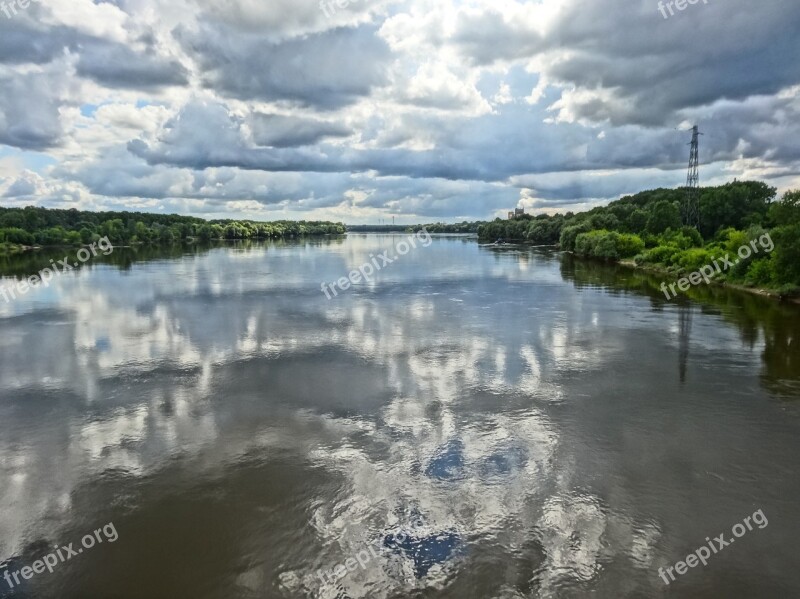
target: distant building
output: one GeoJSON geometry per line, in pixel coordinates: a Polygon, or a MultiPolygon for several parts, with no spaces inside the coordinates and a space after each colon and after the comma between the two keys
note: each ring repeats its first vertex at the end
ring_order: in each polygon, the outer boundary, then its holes
{"type": "Polygon", "coordinates": [[[508,212],[508,218],[509,220],[513,220],[515,218],[515,214],[513,211],[509,211],[511,212],[508,212]]]}
{"type": "Polygon", "coordinates": [[[525,213],[525,209],[523,208],[517,208],[513,211],[508,212],[508,219],[511,220],[518,218],[524,215],[525,213]]]}

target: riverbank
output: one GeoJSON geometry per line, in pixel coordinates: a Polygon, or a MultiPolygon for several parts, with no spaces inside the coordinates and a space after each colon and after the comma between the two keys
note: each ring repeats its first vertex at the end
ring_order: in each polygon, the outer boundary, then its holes
{"type": "MultiPolygon", "coordinates": [[[[756,287],[752,287],[720,280],[713,279],[707,284],[745,292],[764,297],[768,297],[782,302],[785,301],[797,304],[800,304],[800,296],[795,292],[791,294],[781,293],[779,290],[756,287]]],[[[684,276],[682,273],[667,269],[663,265],[645,264],[638,264],[632,259],[623,259],[613,263],[638,271],[645,272],[662,277],[668,277],[676,281],[684,276]]],[[[574,252],[569,252],[577,258],[586,259],[580,256],[575,255],[574,252]]]]}
{"type": "Polygon", "coordinates": [[[8,243],[0,243],[0,256],[8,256],[24,252],[27,249],[31,249],[20,245],[8,243]]]}
{"type": "MultiPolygon", "coordinates": [[[[196,237],[190,237],[182,240],[166,241],[148,241],[112,243],[113,248],[162,247],[185,244],[191,245],[211,242],[278,241],[290,239],[318,239],[330,237],[344,237],[344,234],[324,234],[307,234],[298,236],[270,238],[262,237],[222,238],[212,238],[207,240],[196,237]]],[[[0,243],[0,257],[4,257],[31,252],[62,249],[68,251],[76,251],[82,248],[90,247],[91,244],[65,244],[43,245],[24,245],[5,243],[0,243]]]]}
{"type": "Polygon", "coordinates": [[[559,244],[564,251],[574,251],[577,255],[608,261],[635,259],[639,265],[659,265],[670,269],[670,275],[680,277],[682,273],[707,273],[702,277],[724,279],[752,292],[751,287],[781,298],[794,297],[800,292],[800,191],[788,191],[778,200],[777,190],[761,181],[736,181],[724,185],[700,189],[700,215],[698,226],[687,226],[681,212],[685,196],[683,189],[656,189],[641,192],[583,212],[548,215],[516,215],[507,220],[497,219],[478,228],[479,238],[486,241],[523,239],[536,244],[559,244]],[[724,273],[717,264],[717,258],[724,267],[724,273]],[[732,255],[731,262],[721,259],[732,255]]]}
{"type": "MultiPolygon", "coordinates": [[[[506,247],[523,246],[529,248],[549,248],[569,254],[577,259],[593,262],[602,262],[607,264],[618,265],[637,271],[654,275],[675,282],[684,276],[683,271],[677,271],[659,264],[637,264],[634,259],[604,260],[580,255],[575,252],[561,249],[560,245],[543,245],[535,244],[522,240],[508,240],[499,245],[489,243],[481,244],[482,247],[506,247]]],[[[712,279],[709,284],[773,299],[782,302],[787,302],[800,305],[800,289],[785,293],[780,290],[761,287],[753,287],[716,279],[712,279]]]]}

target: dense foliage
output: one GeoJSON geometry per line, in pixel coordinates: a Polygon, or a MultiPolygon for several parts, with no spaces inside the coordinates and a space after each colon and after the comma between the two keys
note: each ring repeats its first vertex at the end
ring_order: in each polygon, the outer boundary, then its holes
{"type": "Polygon", "coordinates": [[[192,239],[208,240],[217,239],[276,239],[315,235],[344,234],[344,224],[325,222],[295,222],[287,221],[265,222],[222,220],[209,221],[192,217],[132,212],[86,212],[73,209],[64,210],[27,207],[23,209],[0,208],[0,250],[12,251],[23,246],[47,246],[87,244],[106,236],[114,244],[163,243],[192,239]]]}
{"type": "Polygon", "coordinates": [[[683,189],[659,189],[642,192],[580,214],[524,216],[511,220],[498,219],[478,227],[480,239],[525,241],[539,245],[560,245],[562,249],[584,256],[608,260],[634,258],[637,264],[677,274],[690,273],[727,254],[736,257],[739,248],[763,239],[766,233],[774,244],[774,250],[762,250],[738,262],[735,267],[719,275],[718,280],[787,291],[800,287],[800,191],[790,192],[776,202],[776,189],[760,182],[734,182],[723,186],[703,188],[700,195],[700,228],[682,227],[680,206],[684,196],[683,189]]]}
{"type": "Polygon", "coordinates": [[[616,260],[634,257],[645,249],[645,244],[638,236],[630,234],[622,234],[615,231],[596,230],[590,232],[578,234],[575,244],[575,252],[580,256],[595,257],[610,260],[616,260]]]}
{"type": "Polygon", "coordinates": [[[356,233],[395,233],[399,232],[408,233],[416,233],[424,229],[431,233],[444,234],[472,234],[477,233],[478,227],[484,223],[463,221],[465,222],[451,224],[441,223],[421,224],[409,226],[407,225],[349,225],[346,231],[356,233]]]}
{"type": "Polygon", "coordinates": [[[422,225],[417,225],[409,228],[408,232],[416,232],[420,231],[424,228],[428,233],[435,234],[472,234],[477,233],[479,226],[483,224],[479,222],[472,222],[462,221],[464,222],[451,224],[441,223],[434,223],[422,225]]]}
{"type": "Polygon", "coordinates": [[[408,229],[408,225],[347,225],[347,232],[360,233],[404,233],[408,229]]]}

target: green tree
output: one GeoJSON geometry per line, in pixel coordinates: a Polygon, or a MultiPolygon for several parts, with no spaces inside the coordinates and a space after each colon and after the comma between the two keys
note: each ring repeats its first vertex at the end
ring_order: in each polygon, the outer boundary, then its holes
{"type": "Polygon", "coordinates": [[[641,233],[646,231],[647,224],[649,216],[645,210],[637,209],[632,211],[628,220],[628,227],[631,232],[636,233],[641,233]]]}
{"type": "Polygon", "coordinates": [[[560,245],[562,250],[569,251],[575,251],[577,238],[581,233],[588,233],[591,229],[589,222],[581,222],[570,226],[565,226],[562,230],[560,237],[560,245]]]}
{"type": "Polygon", "coordinates": [[[654,234],[659,234],[665,232],[668,228],[677,229],[681,228],[681,217],[679,209],[674,203],[667,201],[659,201],[653,208],[647,222],[647,231],[654,234]]]}
{"type": "Polygon", "coordinates": [[[790,224],[773,230],[771,235],[775,244],[774,255],[773,253],[775,279],[780,284],[785,285],[800,286],[800,224],[790,224]]]}
{"type": "Polygon", "coordinates": [[[800,191],[789,191],[783,197],[781,201],[772,204],[769,210],[769,220],[777,226],[795,224],[800,224],[800,191]]]}

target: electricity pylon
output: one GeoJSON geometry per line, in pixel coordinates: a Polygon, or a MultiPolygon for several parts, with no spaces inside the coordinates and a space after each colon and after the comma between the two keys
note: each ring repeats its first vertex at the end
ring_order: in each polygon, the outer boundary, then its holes
{"type": "Polygon", "coordinates": [[[700,197],[699,180],[699,137],[701,134],[697,125],[695,125],[692,130],[693,134],[691,144],[690,156],[686,187],[686,193],[682,207],[682,214],[683,224],[692,227],[699,228],[700,222],[699,197],[700,197]]]}

